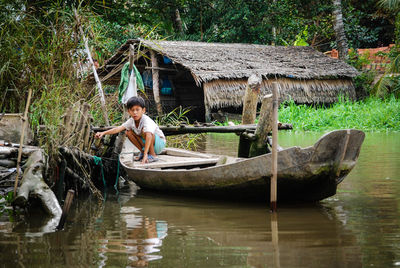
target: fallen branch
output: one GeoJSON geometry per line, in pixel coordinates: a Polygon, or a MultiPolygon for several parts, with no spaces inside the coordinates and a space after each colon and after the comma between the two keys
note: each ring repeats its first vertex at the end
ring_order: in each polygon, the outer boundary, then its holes
{"type": "Polygon", "coordinates": [[[62,211],[57,199],[53,192],[44,181],[43,177],[43,173],[45,165],[44,162],[44,158],[42,150],[38,150],[33,152],[29,158],[23,176],[20,187],[18,190],[17,196],[13,202],[13,206],[26,207],[29,197],[32,196],[38,197],[41,200],[43,207],[48,214],[56,218],[61,218],[62,211]]]}

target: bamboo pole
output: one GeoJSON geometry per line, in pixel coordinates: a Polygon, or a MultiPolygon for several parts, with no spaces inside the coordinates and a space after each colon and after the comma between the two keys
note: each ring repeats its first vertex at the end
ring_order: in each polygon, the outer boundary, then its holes
{"type": "Polygon", "coordinates": [[[18,182],[20,171],[20,166],[22,155],[22,150],[25,132],[28,123],[28,119],[27,117],[31,100],[32,92],[32,88],[29,88],[27,101],[26,104],[23,120],[22,130],[20,138],[19,150],[18,151],[17,164],[16,168],[17,172],[14,187],[14,193],[13,195],[15,199],[18,182]]]}
{"type": "Polygon", "coordinates": [[[272,159],[271,157],[272,163],[272,176],[270,186],[270,207],[272,212],[276,212],[277,208],[277,160],[278,154],[277,156],[278,133],[278,128],[277,124],[278,118],[278,84],[275,82],[272,83],[273,89],[273,108],[272,123],[273,121],[272,128],[272,159]]]}
{"type": "Polygon", "coordinates": [[[105,98],[100,79],[99,78],[92,58],[88,44],[88,40],[84,34],[76,8],[74,11],[78,26],[79,26],[80,34],[81,34],[84,41],[85,48],[86,54],[87,52],[87,57],[92,67],[93,74],[97,85],[98,91],[99,97],[100,95],[101,106],[106,125],[109,126],[110,124],[106,107],[105,98]]]}
{"type": "Polygon", "coordinates": [[[162,108],[160,100],[159,85],[159,70],[157,69],[158,65],[157,59],[155,54],[154,51],[150,50],[152,66],[153,67],[152,72],[153,92],[154,98],[156,105],[158,115],[161,116],[162,114],[162,108]]]}

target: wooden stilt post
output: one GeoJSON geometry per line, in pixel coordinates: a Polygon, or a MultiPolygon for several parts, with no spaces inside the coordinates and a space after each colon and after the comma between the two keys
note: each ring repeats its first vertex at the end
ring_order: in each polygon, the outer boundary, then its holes
{"type": "Polygon", "coordinates": [[[204,101],[205,113],[205,122],[211,122],[211,111],[209,103],[207,97],[207,89],[205,85],[203,84],[204,101]]]}
{"type": "Polygon", "coordinates": [[[78,26],[83,39],[84,40],[85,50],[87,54],[87,57],[92,67],[93,74],[97,85],[98,91],[100,98],[101,105],[106,125],[109,126],[110,124],[106,107],[105,98],[100,79],[99,78],[94,64],[88,44],[88,40],[84,34],[76,8],[74,11],[78,26]]]}
{"type": "MultiPolygon", "coordinates": [[[[242,121],[242,125],[249,124],[253,124],[256,118],[258,95],[259,94],[262,80],[261,76],[253,74],[249,77],[243,102],[242,121]]],[[[248,158],[250,150],[251,142],[248,138],[248,136],[242,134],[239,141],[238,156],[248,158]]]]}
{"type": "Polygon", "coordinates": [[[22,150],[25,132],[28,124],[28,117],[27,117],[31,100],[32,92],[32,88],[29,88],[27,101],[26,103],[23,120],[22,130],[20,138],[19,150],[18,151],[17,163],[16,172],[17,170],[14,186],[14,199],[16,195],[17,186],[18,188],[18,183],[20,172],[20,166],[22,155],[22,150]]]}
{"type": "Polygon", "coordinates": [[[158,64],[156,56],[153,50],[150,51],[151,56],[152,68],[153,92],[154,98],[156,105],[158,115],[162,115],[162,108],[160,100],[159,85],[159,75],[158,64]]]}
{"type": "Polygon", "coordinates": [[[272,176],[270,186],[270,207],[272,212],[276,212],[277,208],[277,157],[278,131],[278,127],[277,123],[278,119],[278,85],[276,82],[272,83],[273,89],[273,99],[272,134],[272,158],[271,156],[272,162],[272,176]]]}
{"type": "Polygon", "coordinates": [[[271,152],[268,147],[268,134],[271,132],[273,123],[272,118],[272,111],[273,111],[272,107],[273,105],[272,94],[264,95],[262,102],[260,114],[259,119],[255,133],[256,141],[251,144],[249,155],[251,157],[257,156],[263,154],[271,152]]]}
{"type": "Polygon", "coordinates": [[[256,118],[257,107],[258,97],[260,91],[262,79],[261,76],[255,75],[254,74],[249,77],[243,102],[242,120],[242,124],[253,124],[256,118]]]}
{"type": "Polygon", "coordinates": [[[66,219],[68,215],[69,210],[73,200],[74,194],[74,190],[69,190],[67,193],[67,194],[63,208],[61,217],[58,225],[57,228],[59,230],[63,229],[66,219]]]}

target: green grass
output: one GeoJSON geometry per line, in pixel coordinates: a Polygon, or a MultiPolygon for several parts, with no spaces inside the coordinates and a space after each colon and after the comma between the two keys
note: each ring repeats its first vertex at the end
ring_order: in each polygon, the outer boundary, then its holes
{"type": "Polygon", "coordinates": [[[379,98],[370,97],[362,101],[353,102],[342,98],[336,103],[329,107],[319,107],[303,105],[297,105],[292,101],[282,104],[279,110],[279,121],[293,124],[293,129],[297,131],[318,131],[338,129],[349,128],[354,128],[366,131],[400,131],[400,100],[392,96],[383,100],[379,98]]]}

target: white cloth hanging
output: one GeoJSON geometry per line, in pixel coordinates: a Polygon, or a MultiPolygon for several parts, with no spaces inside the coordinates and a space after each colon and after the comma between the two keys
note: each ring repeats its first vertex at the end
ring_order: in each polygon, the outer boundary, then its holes
{"type": "Polygon", "coordinates": [[[134,71],[132,70],[130,75],[129,82],[127,89],[122,97],[121,103],[126,104],[129,99],[129,98],[138,96],[137,95],[137,89],[136,76],[134,71]]]}

